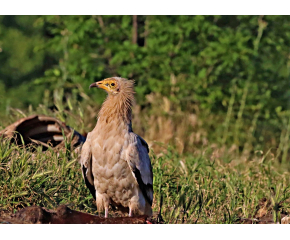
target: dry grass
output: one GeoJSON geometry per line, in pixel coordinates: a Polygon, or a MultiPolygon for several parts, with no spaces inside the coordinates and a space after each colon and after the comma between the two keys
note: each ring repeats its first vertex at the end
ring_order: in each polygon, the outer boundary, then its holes
{"type": "MultiPolygon", "coordinates": [[[[205,130],[213,119],[209,118],[207,124],[202,119],[197,107],[186,113],[181,112],[177,105],[172,103],[166,98],[153,94],[146,97],[151,108],[142,109],[137,104],[134,108],[134,118],[133,125],[134,131],[146,139],[151,147],[151,155],[154,178],[154,198],[153,207],[156,214],[160,211],[162,216],[166,223],[234,223],[241,218],[251,218],[259,216],[263,210],[259,210],[259,201],[265,198],[275,221],[279,221],[279,217],[282,212],[290,212],[289,196],[290,198],[289,185],[290,176],[288,163],[279,164],[276,153],[271,149],[267,152],[257,151],[251,154],[245,151],[239,154],[237,145],[233,144],[229,146],[224,144],[209,142],[210,131],[205,130]]],[[[33,154],[27,149],[9,144],[1,139],[0,144],[0,209],[14,211],[25,206],[36,205],[53,208],[62,203],[69,204],[71,208],[97,214],[95,204],[84,184],[77,159],[76,153],[68,151],[56,153],[48,150],[45,155],[38,148],[33,154]]],[[[96,114],[100,106],[96,106],[88,97],[83,94],[84,101],[80,102],[73,98],[68,98],[65,103],[61,101],[62,97],[55,98],[54,102],[59,110],[50,111],[44,103],[34,110],[30,108],[25,111],[11,109],[8,115],[2,118],[0,129],[21,117],[33,114],[44,114],[57,117],[81,133],[89,132],[94,126],[96,122],[96,114]]]]}
{"type": "MultiPolygon", "coordinates": [[[[259,201],[264,198],[269,199],[272,214],[278,219],[282,212],[288,212],[290,208],[289,200],[290,195],[289,186],[290,174],[280,166],[276,164],[274,156],[269,153],[256,156],[251,159],[237,158],[231,154],[217,154],[217,151],[209,148],[192,155],[181,155],[171,147],[157,155],[151,152],[154,178],[154,199],[153,208],[156,216],[161,209],[161,214],[166,223],[233,223],[242,218],[251,218],[259,216],[262,210],[258,210],[259,201]]],[[[83,181],[76,153],[67,151],[59,152],[48,151],[44,154],[38,149],[33,153],[27,149],[9,145],[8,141],[1,141],[0,152],[0,209],[14,211],[25,206],[37,205],[49,208],[54,208],[60,204],[68,204],[73,209],[97,214],[95,204],[83,181]]]]}

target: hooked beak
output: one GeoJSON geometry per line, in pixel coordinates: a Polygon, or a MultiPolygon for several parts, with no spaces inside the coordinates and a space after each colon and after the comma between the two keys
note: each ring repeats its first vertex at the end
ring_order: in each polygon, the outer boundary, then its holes
{"type": "Polygon", "coordinates": [[[96,83],[92,83],[89,87],[89,89],[93,87],[97,87],[97,84],[96,83]]]}
{"type": "Polygon", "coordinates": [[[89,87],[89,88],[98,87],[96,82],[94,83],[92,83],[89,87]]]}
{"type": "Polygon", "coordinates": [[[105,85],[104,86],[103,81],[99,81],[99,82],[92,83],[89,87],[89,88],[98,87],[96,88],[101,88],[106,90],[107,89],[105,85]]]}

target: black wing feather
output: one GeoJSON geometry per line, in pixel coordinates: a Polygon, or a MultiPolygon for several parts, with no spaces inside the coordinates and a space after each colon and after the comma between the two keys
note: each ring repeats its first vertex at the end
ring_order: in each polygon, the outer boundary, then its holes
{"type": "Polygon", "coordinates": [[[152,207],[152,199],[149,198],[147,192],[148,189],[151,189],[153,192],[153,188],[152,184],[144,184],[143,180],[142,182],[141,174],[139,170],[140,169],[135,168],[134,170],[133,168],[133,172],[136,178],[140,188],[145,198],[152,207]]]}
{"type": "MultiPolygon", "coordinates": [[[[87,170],[84,165],[82,166],[83,176],[85,183],[89,190],[95,200],[96,200],[96,190],[94,186],[94,185],[91,184],[88,180],[86,176],[86,172],[87,170]]],[[[93,176],[92,177],[93,179],[93,176]]]]}

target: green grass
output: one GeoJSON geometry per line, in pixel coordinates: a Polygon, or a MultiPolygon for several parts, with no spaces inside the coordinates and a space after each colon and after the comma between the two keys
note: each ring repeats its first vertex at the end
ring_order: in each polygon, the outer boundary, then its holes
{"type": "MultiPolygon", "coordinates": [[[[166,223],[234,223],[240,218],[250,218],[254,217],[259,200],[264,197],[271,199],[275,218],[279,217],[280,211],[290,209],[290,202],[284,201],[290,198],[289,183],[289,173],[287,167],[275,164],[275,158],[270,153],[249,159],[237,158],[225,154],[221,157],[218,149],[205,149],[190,155],[179,155],[173,148],[169,147],[164,152],[156,155],[151,152],[154,178],[154,212],[159,212],[161,197],[162,201],[161,214],[166,223]]],[[[0,143],[0,209],[15,211],[20,208],[33,205],[43,206],[49,208],[54,208],[60,204],[68,204],[73,209],[83,211],[94,214],[98,214],[93,200],[83,181],[76,153],[68,151],[55,152],[51,150],[42,153],[40,148],[36,148],[33,154],[29,149],[11,145],[3,139],[0,143]]]]}
{"type": "MultiPolygon", "coordinates": [[[[269,209],[272,213],[274,222],[279,221],[282,211],[290,212],[290,192],[289,185],[290,175],[289,171],[290,165],[287,161],[280,161],[275,149],[271,149],[267,152],[257,151],[252,154],[246,154],[247,150],[239,153],[236,147],[219,144],[194,145],[189,151],[185,151],[178,145],[174,146],[154,142],[155,135],[148,135],[144,137],[152,147],[150,151],[154,177],[153,181],[154,193],[153,210],[156,216],[160,211],[165,223],[234,223],[241,218],[252,218],[257,215],[259,200],[267,198],[271,205],[269,209]]],[[[34,205],[42,206],[48,208],[54,208],[61,204],[68,204],[70,208],[90,213],[97,214],[97,210],[93,199],[83,181],[79,164],[77,160],[78,156],[70,147],[69,142],[65,145],[69,148],[63,151],[55,152],[51,149],[43,153],[40,147],[31,149],[9,144],[8,140],[0,139],[0,209],[14,212],[23,207],[34,205]]],[[[41,105],[34,111],[31,107],[26,110],[10,109],[8,114],[1,115],[0,130],[22,117],[34,114],[44,114],[55,117],[65,122],[80,133],[87,132],[93,129],[99,108],[84,95],[85,101],[80,102],[75,98],[68,98],[66,102],[53,101],[60,111],[48,110],[47,104],[41,105]]],[[[145,129],[145,133],[156,131],[153,124],[147,126],[141,122],[143,114],[137,112],[134,116],[133,126],[135,131],[143,136],[141,129],[145,129]]],[[[161,132],[167,131],[171,134],[169,126],[165,125],[161,132]]],[[[179,129],[181,133],[188,132],[188,129],[179,129]]],[[[167,122],[160,119],[161,125],[167,122]]],[[[181,141],[186,142],[186,137],[181,141]]],[[[187,114],[182,118],[188,118],[187,114]]]]}

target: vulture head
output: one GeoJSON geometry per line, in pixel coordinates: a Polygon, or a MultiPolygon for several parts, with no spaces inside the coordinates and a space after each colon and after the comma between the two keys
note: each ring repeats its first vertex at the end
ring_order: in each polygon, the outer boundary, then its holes
{"type": "Polygon", "coordinates": [[[112,78],[108,78],[101,81],[96,82],[90,85],[90,88],[95,87],[103,89],[110,95],[117,95],[119,94],[124,95],[129,95],[134,93],[134,82],[133,80],[129,80],[119,77],[110,77],[112,78]]]}
{"type": "Polygon", "coordinates": [[[106,100],[105,100],[98,115],[103,117],[101,118],[108,122],[112,119],[116,119],[120,116],[125,122],[130,123],[131,121],[131,112],[132,112],[131,108],[134,102],[134,80],[128,80],[124,78],[118,77],[111,77],[94,83],[90,85],[90,88],[95,87],[103,89],[109,94],[106,100]]]}

